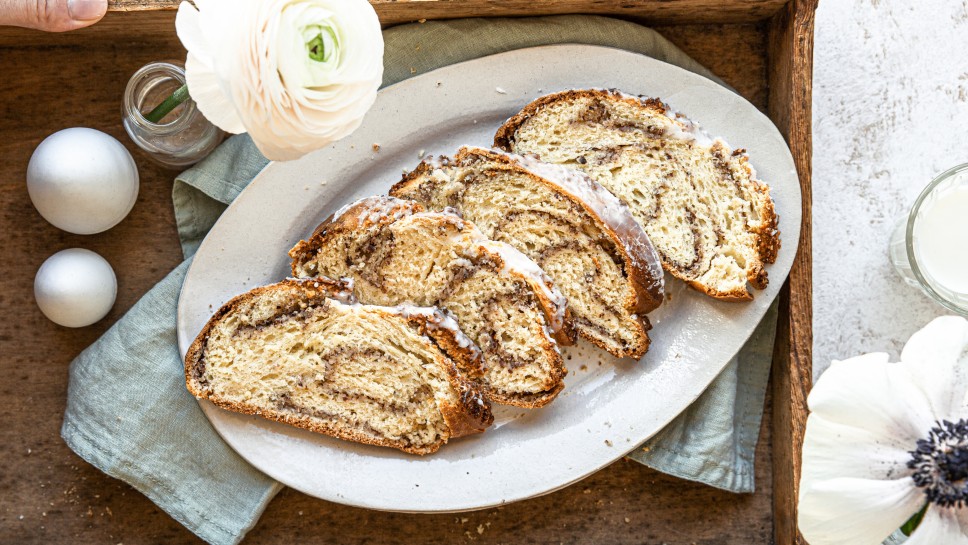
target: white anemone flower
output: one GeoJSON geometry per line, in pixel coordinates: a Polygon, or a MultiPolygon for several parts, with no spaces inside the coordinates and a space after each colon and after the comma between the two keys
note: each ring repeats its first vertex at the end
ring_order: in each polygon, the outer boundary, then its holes
{"type": "Polygon", "coordinates": [[[890,363],[887,354],[875,353],[835,362],[820,378],[808,398],[810,411],[805,434],[799,504],[799,528],[810,545],[877,545],[924,508],[922,520],[905,545],[968,545],[968,350],[968,321],[958,317],[937,318],[910,338],[902,352],[900,363],[890,363]]]}
{"type": "Polygon", "coordinates": [[[191,96],[204,116],[224,131],[237,134],[247,131],[264,156],[274,160],[291,160],[347,136],[359,127],[365,114],[373,104],[382,81],[384,45],[379,19],[367,0],[194,0],[180,4],[176,18],[176,32],[187,50],[186,81],[191,96]]]}

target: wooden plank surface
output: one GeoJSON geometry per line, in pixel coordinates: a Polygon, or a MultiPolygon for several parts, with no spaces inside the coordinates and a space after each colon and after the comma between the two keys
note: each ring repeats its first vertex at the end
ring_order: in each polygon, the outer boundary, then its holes
{"type": "MultiPolygon", "coordinates": [[[[708,22],[749,22],[763,20],[777,13],[788,0],[626,0],[622,2],[611,0],[370,0],[385,24],[415,21],[421,18],[431,19],[454,18],[473,16],[516,16],[557,14],[581,12],[614,15],[629,15],[643,17],[655,23],[708,22]]],[[[176,10],[180,0],[109,0],[109,9],[116,11],[176,10]]]]}
{"type": "Polygon", "coordinates": [[[800,179],[803,196],[803,216],[797,257],[781,296],[781,313],[777,329],[772,384],[775,399],[774,424],[774,466],[773,485],[777,492],[774,498],[775,530],[775,545],[795,545],[805,543],[796,526],[798,492],[803,437],[808,412],[806,400],[812,381],[812,263],[811,166],[812,144],[811,109],[814,14],[818,0],[793,0],[772,20],[769,37],[769,114],[789,142],[800,179]]]}
{"type": "MultiPolygon", "coordinates": [[[[58,434],[66,397],[68,363],[181,260],[170,199],[172,172],[159,168],[135,152],[142,178],[141,193],[132,214],[117,227],[103,234],[86,237],[66,234],[45,223],[31,206],[24,185],[25,166],[34,147],[48,134],[68,126],[90,126],[108,132],[128,144],[120,124],[120,96],[129,74],[148,61],[185,55],[171,29],[129,28],[121,38],[104,33],[77,34],[0,48],[0,64],[9,69],[0,86],[0,157],[5,167],[0,173],[0,243],[4,272],[0,277],[0,304],[14,316],[0,324],[1,419],[0,454],[7,464],[0,478],[0,543],[198,543],[196,539],[139,493],[86,464],[66,447],[58,434]],[[108,258],[119,277],[119,301],[107,319],[89,328],[71,330],[52,325],[38,311],[32,298],[32,278],[43,259],[62,248],[87,247],[108,258]]],[[[410,543],[540,543],[759,544],[771,543],[773,533],[770,428],[768,417],[757,451],[757,494],[737,496],[665,476],[632,462],[620,461],[579,483],[545,497],[471,514],[423,516],[383,513],[345,507],[286,490],[270,506],[246,543],[286,543],[299,541],[361,543],[405,542],[410,543]]],[[[765,110],[768,98],[766,58],[768,29],[764,24],[664,27],[659,30],[765,110]]],[[[111,14],[105,23],[122,29],[129,15],[111,14]]]]}

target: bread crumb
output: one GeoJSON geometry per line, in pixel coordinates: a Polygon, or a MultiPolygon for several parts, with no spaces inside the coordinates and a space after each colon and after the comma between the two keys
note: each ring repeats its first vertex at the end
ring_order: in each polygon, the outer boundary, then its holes
{"type": "Polygon", "coordinates": [[[465,517],[461,517],[460,519],[460,523],[463,524],[467,522],[468,522],[469,519],[465,517]]]}
{"type": "Polygon", "coordinates": [[[372,150],[375,152],[379,152],[381,148],[380,144],[376,143],[375,142],[372,146],[372,150]]]}
{"type": "Polygon", "coordinates": [[[580,370],[583,371],[587,371],[588,369],[587,365],[583,364],[580,366],[580,370]]]}
{"type": "Polygon", "coordinates": [[[418,159],[423,159],[426,153],[426,150],[422,149],[420,149],[417,154],[418,159]]]}
{"type": "Polygon", "coordinates": [[[437,81],[436,84],[437,87],[440,87],[442,83],[443,82],[437,81]]]}
{"type": "Polygon", "coordinates": [[[607,446],[611,447],[612,446],[612,442],[611,441],[606,439],[604,442],[607,446]]]}
{"type": "Polygon", "coordinates": [[[416,68],[414,67],[410,67],[410,73],[412,74],[416,74],[416,68]]]}
{"type": "Polygon", "coordinates": [[[504,89],[500,87],[495,87],[495,91],[500,94],[507,94],[507,91],[504,89]]]}
{"type": "Polygon", "coordinates": [[[590,488],[586,488],[583,490],[583,494],[589,494],[591,493],[591,489],[590,488]]]}
{"type": "Polygon", "coordinates": [[[477,529],[477,533],[481,536],[484,532],[484,528],[485,529],[484,525],[478,525],[477,529]]]}
{"type": "Polygon", "coordinates": [[[418,43],[415,47],[415,51],[420,51],[421,47],[420,43],[419,45],[418,43]]]}
{"type": "Polygon", "coordinates": [[[647,446],[643,446],[641,450],[644,452],[650,452],[650,448],[647,446]]]}
{"type": "Polygon", "coordinates": [[[418,23],[422,24],[426,22],[428,20],[425,18],[423,18],[418,20],[418,23]]]}
{"type": "Polygon", "coordinates": [[[628,524],[629,522],[630,524],[630,518],[626,517],[624,518],[624,522],[628,524]]]}

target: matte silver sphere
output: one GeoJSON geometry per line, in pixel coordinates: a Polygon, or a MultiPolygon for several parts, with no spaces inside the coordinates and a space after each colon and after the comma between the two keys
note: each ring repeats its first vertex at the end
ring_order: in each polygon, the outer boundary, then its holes
{"type": "Polygon", "coordinates": [[[42,265],[35,276],[34,291],[36,301],[42,313],[52,321],[63,326],[75,328],[90,325],[102,319],[114,305],[117,293],[117,280],[112,267],[105,259],[96,253],[85,249],[74,248],[61,251],[48,258],[42,265]]]}
{"type": "Polygon", "coordinates": [[[31,201],[44,219],[62,230],[77,234],[94,234],[108,230],[123,220],[134,206],[139,191],[139,175],[135,162],[125,147],[113,137],[98,130],[77,127],[62,130],[47,137],[34,151],[27,168],[27,188],[31,201]]]}

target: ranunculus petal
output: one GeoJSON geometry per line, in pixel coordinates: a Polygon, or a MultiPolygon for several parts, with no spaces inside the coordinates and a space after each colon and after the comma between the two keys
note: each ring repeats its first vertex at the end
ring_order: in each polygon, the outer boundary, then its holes
{"type": "Polygon", "coordinates": [[[812,545],[878,545],[888,536],[921,508],[926,499],[923,493],[910,479],[886,480],[852,479],[846,478],[829,480],[815,483],[808,489],[801,488],[799,507],[799,527],[805,539],[812,545]]]}
{"type": "Polygon", "coordinates": [[[905,543],[905,545],[968,545],[968,540],[959,522],[958,516],[955,510],[942,508],[931,505],[927,510],[920,524],[905,543]]]}
{"type": "Polygon", "coordinates": [[[909,367],[915,383],[924,390],[938,418],[952,420],[968,416],[965,405],[965,397],[968,390],[968,321],[960,317],[947,316],[937,318],[913,335],[903,349],[901,356],[902,362],[909,367]]]}
{"type": "Polygon", "coordinates": [[[189,88],[189,92],[197,107],[208,120],[226,132],[237,134],[245,132],[246,130],[231,100],[223,90],[215,74],[190,52],[186,60],[186,82],[189,88]]]}
{"type": "Polygon", "coordinates": [[[880,438],[891,438],[914,447],[917,440],[925,437],[937,418],[933,412],[931,404],[921,389],[912,384],[913,379],[907,366],[889,363],[887,354],[869,354],[842,361],[834,362],[817,382],[808,398],[808,404],[812,413],[829,421],[868,431],[880,438]]]}
{"type": "Polygon", "coordinates": [[[199,11],[187,1],[182,1],[178,8],[175,21],[176,33],[183,46],[193,55],[204,63],[208,65],[211,61],[211,53],[210,48],[202,30],[199,11]]]}

